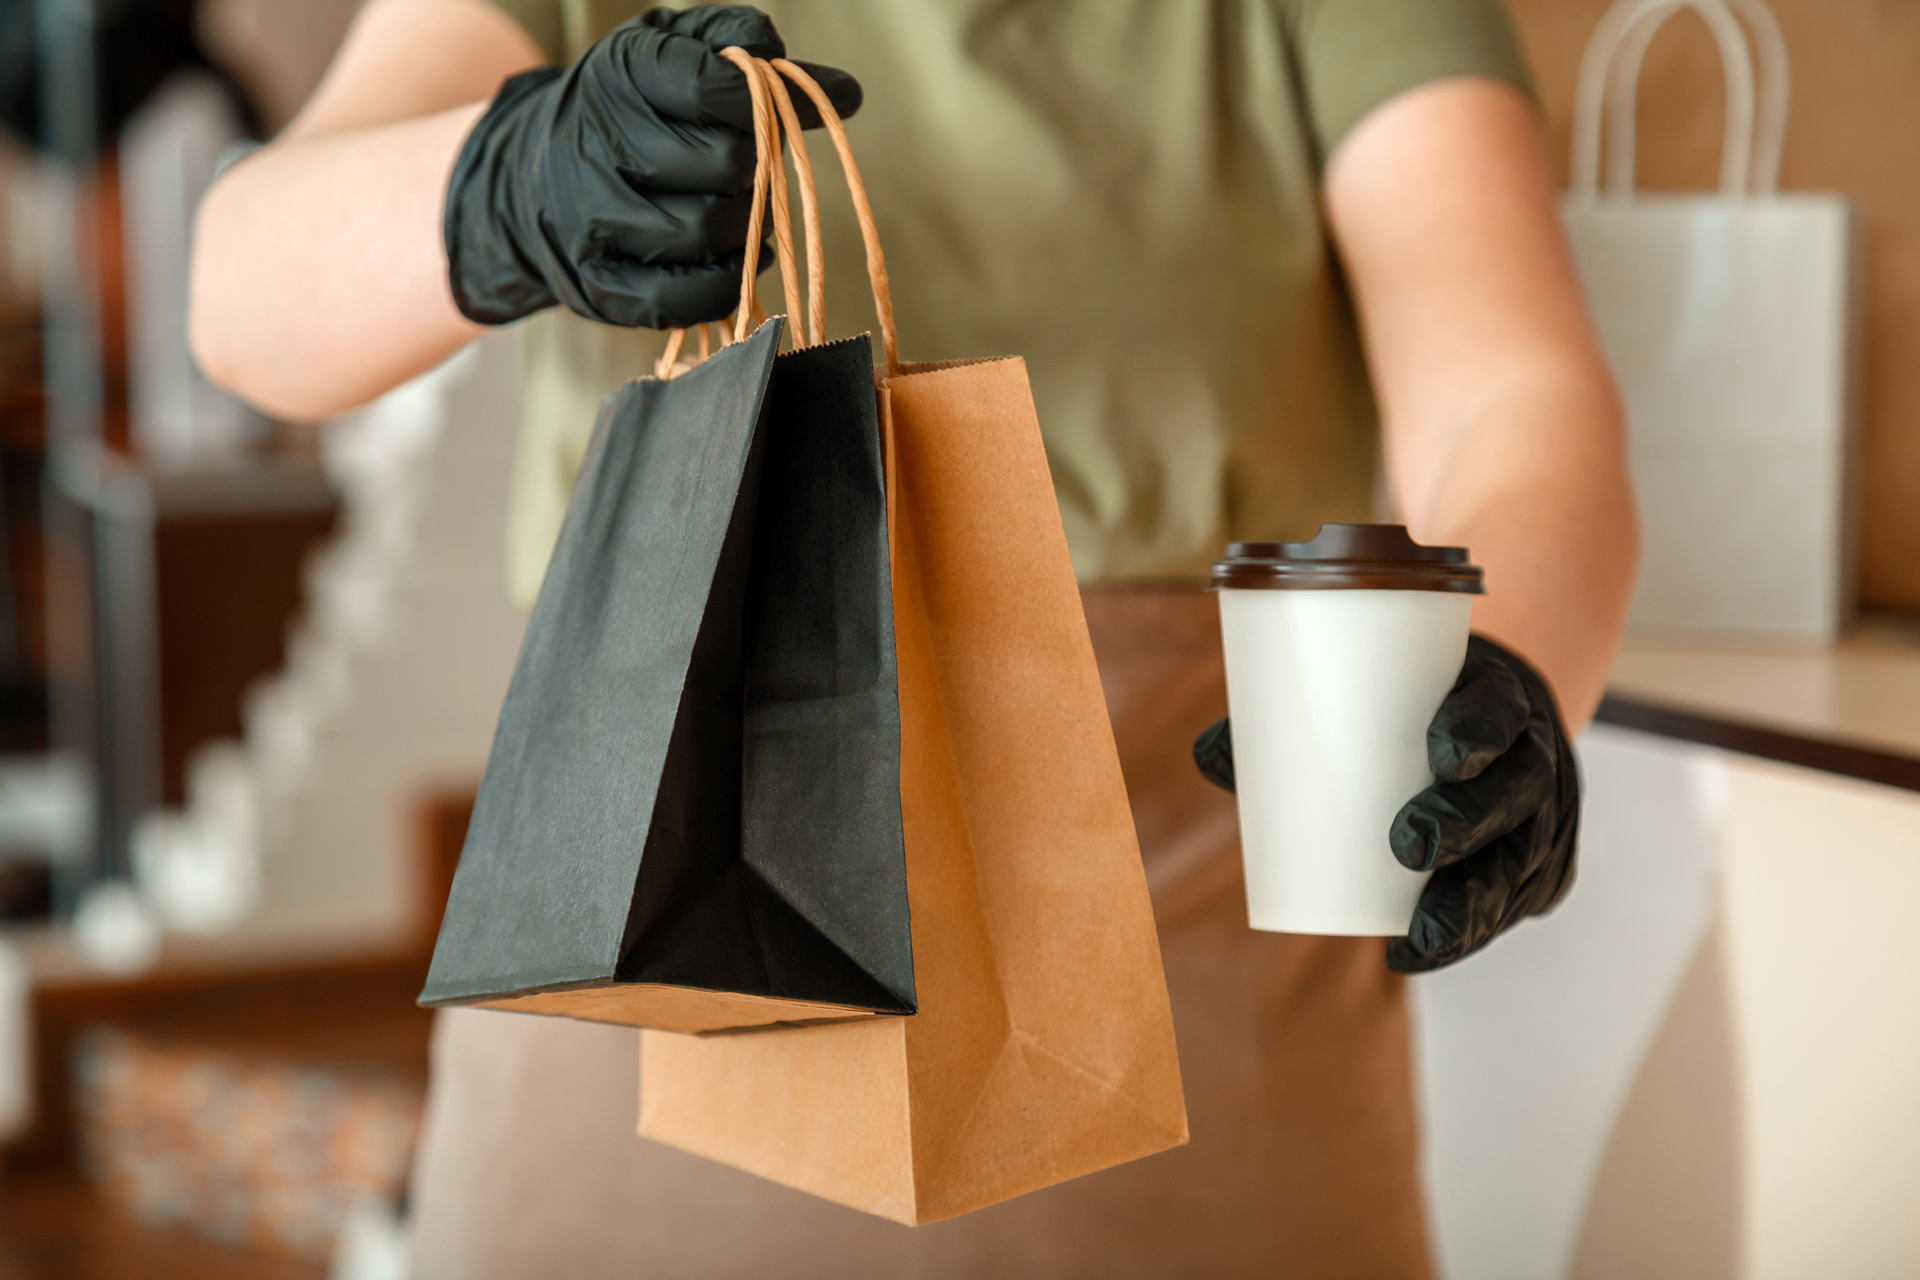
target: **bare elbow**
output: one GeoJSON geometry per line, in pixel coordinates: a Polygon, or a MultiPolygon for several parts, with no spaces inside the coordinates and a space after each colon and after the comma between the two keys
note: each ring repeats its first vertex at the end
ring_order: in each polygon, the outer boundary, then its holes
{"type": "Polygon", "coordinates": [[[251,160],[213,185],[202,203],[195,225],[190,267],[187,332],[191,354],[208,381],[272,416],[287,421],[316,421],[352,410],[438,363],[479,332],[436,294],[428,307],[383,307],[365,297],[371,290],[343,282],[325,247],[287,224],[294,214],[283,186],[251,160]],[[453,316],[444,324],[440,309],[453,316]]]}
{"type": "Polygon", "coordinates": [[[229,177],[215,183],[204,198],[195,222],[188,289],[187,335],[191,356],[208,381],[272,416],[291,421],[313,421],[335,413],[348,406],[318,402],[288,357],[300,344],[286,340],[285,317],[275,313],[276,299],[260,286],[272,271],[271,258],[254,251],[259,236],[229,177]]]}
{"type": "Polygon", "coordinates": [[[199,267],[195,265],[190,286],[187,333],[192,359],[205,377],[218,388],[246,398],[238,385],[232,355],[222,340],[224,336],[222,326],[209,318],[209,308],[205,300],[199,267]]]}
{"type": "Polygon", "coordinates": [[[245,400],[258,402],[250,383],[245,336],[250,306],[244,287],[245,266],[237,260],[240,251],[227,205],[227,183],[216,182],[204,199],[195,221],[189,271],[187,335],[192,358],[206,378],[218,387],[245,400]]]}

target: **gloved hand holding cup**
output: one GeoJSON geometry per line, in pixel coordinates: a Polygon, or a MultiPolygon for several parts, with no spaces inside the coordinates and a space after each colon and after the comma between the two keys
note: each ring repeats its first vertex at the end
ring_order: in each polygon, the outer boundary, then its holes
{"type": "Polygon", "coordinates": [[[1486,637],[1469,636],[1472,595],[1483,593],[1482,573],[1461,548],[1419,547],[1400,526],[1326,525],[1311,544],[1233,544],[1213,575],[1220,598],[1231,716],[1201,733],[1193,752],[1203,774],[1238,795],[1251,926],[1279,932],[1390,937],[1389,964],[1403,973],[1438,968],[1478,949],[1521,918],[1551,909],[1572,883],[1579,800],[1578,773],[1550,689],[1526,663],[1486,637]]]}
{"type": "Polygon", "coordinates": [[[1399,526],[1328,524],[1310,544],[1235,543],[1214,567],[1213,584],[1219,597],[1250,925],[1270,932],[1391,937],[1405,932],[1427,875],[1404,868],[1387,853],[1386,833],[1398,808],[1432,781],[1425,752],[1426,729],[1463,664],[1474,595],[1484,593],[1482,570],[1466,562],[1464,549],[1418,547],[1399,526]]]}

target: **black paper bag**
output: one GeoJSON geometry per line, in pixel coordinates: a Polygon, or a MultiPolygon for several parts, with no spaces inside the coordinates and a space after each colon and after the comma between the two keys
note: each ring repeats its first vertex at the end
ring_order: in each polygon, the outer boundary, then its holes
{"type": "Polygon", "coordinates": [[[515,666],[421,1003],[472,1004],[703,1033],[914,1012],[915,1006],[899,795],[900,740],[883,466],[869,341],[863,337],[777,356],[784,320],[778,318],[680,376],[630,382],[604,404],[515,666]]]}

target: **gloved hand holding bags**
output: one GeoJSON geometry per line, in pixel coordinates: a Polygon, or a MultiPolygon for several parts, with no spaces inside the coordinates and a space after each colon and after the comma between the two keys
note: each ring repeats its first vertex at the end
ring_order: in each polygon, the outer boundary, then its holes
{"type": "MultiPolygon", "coordinates": [[[[745,78],[719,51],[737,45],[762,58],[784,57],[784,46],[767,15],[746,5],[650,10],[607,33],[568,67],[531,70],[508,80],[463,146],[450,178],[443,225],[453,295],[462,313],[479,323],[501,324],[558,303],[589,319],[613,325],[665,328],[721,319],[738,296],[755,168],[753,109],[745,78]]],[[[861,103],[860,85],[838,69],[804,64],[842,116],[853,115],[861,103]]],[[[810,100],[794,104],[804,128],[821,123],[810,100]]]]}
{"type": "MultiPolygon", "coordinates": [[[[1551,689],[1530,665],[1488,637],[1470,637],[1465,664],[1428,728],[1426,752],[1435,783],[1406,802],[1384,835],[1394,857],[1409,870],[1434,872],[1419,898],[1407,935],[1389,942],[1386,961],[1393,970],[1409,974],[1441,968],[1477,951],[1525,917],[1546,913],[1563,898],[1574,880],[1580,793],[1577,765],[1551,689]]],[[[1204,775],[1229,792],[1237,785],[1229,721],[1221,720],[1202,732],[1193,745],[1194,760],[1204,775]]]]}
{"type": "Polygon", "coordinates": [[[719,55],[748,74],[758,158],[742,242],[754,242],[769,208],[789,314],[800,310],[779,133],[787,127],[806,227],[809,326],[776,317],[748,335],[753,274],[737,263],[727,345],[681,372],[676,333],[656,377],[631,381],[604,404],[516,665],[423,998],[667,1028],[642,1032],[640,1134],[907,1224],[934,1221],[1183,1143],[1188,1137],[1171,1016],[1151,906],[1106,707],[1022,360],[1007,358],[916,366],[899,361],[878,234],[831,97],[799,65],[730,48],[719,55]],[[841,155],[859,219],[882,340],[880,368],[867,335],[823,344],[821,237],[800,118],[775,68],[807,92],[841,155]]]}

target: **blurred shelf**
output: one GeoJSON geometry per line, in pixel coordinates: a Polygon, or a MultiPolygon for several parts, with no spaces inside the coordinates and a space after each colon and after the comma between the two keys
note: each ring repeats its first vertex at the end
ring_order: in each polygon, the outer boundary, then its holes
{"type": "Polygon", "coordinates": [[[162,1041],[278,1060],[425,1088],[432,1014],[413,1003],[425,977],[427,957],[419,954],[296,968],[250,966],[188,972],[157,970],[133,977],[39,986],[31,994],[35,1112],[29,1129],[5,1149],[6,1165],[20,1171],[67,1167],[75,1156],[76,1109],[72,1088],[75,1049],[93,1028],[110,1027],[162,1041]]]}
{"type": "MultiPolygon", "coordinates": [[[[471,782],[428,790],[415,803],[411,826],[418,895],[418,917],[378,936],[293,930],[261,918],[213,939],[168,938],[156,966],[137,975],[114,976],[89,967],[60,929],[12,930],[30,972],[35,1114],[29,1130],[0,1153],[15,1171],[69,1169],[74,1156],[75,1110],[71,1091],[73,1049],[93,1027],[112,1027],[160,1041],[183,1043],[425,1086],[432,1012],[416,1006],[475,798],[471,782]]],[[[13,1276],[0,1252],[0,1280],[13,1276]]]]}
{"type": "Polygon", "coordinates": [[[411,927],[367,927],[348,930],[328,925],[291,927],[275,919],[253,919],[218,934],[203,938],[171,934],[164,937],[157,963],[134,974],[120,975],[101,970],[82,954],[69,928],[43,923],[0,926],[0,935],[18,951],[34,988],[99,987],[214,978],[224,974],[384,964],[411,951],[416,944],[411,927]]]}
{"type": "Polygon", "coordinates": [[[328,1273],[324,1265],[208,1241],[183,1228],[146,1225],[117,1210],[79,1173],[68,1170],[45,1170],[0,1180],[0,1276],[10,1280],[294,1280],[319,1280],[328,1273]]]}
{"type": "Polygon", "coordinates": [[[1872,619],[1853,634],[1828,647],[1776,646],[1720,640],[1629,638],[1618,655],[1597,721],[1903,789],[1920,791],[1920,630],[1906,619],[1872,619]]]}

